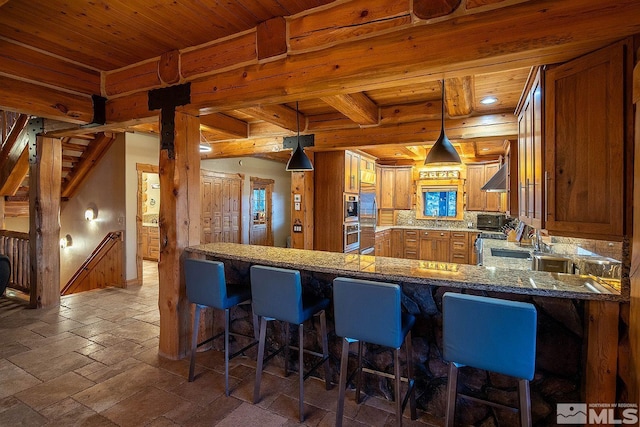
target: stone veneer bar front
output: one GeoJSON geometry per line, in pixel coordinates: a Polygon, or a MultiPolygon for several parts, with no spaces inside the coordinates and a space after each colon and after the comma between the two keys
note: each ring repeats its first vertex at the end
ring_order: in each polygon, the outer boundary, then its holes
{"type": "MultiPolygon", "coordinates": [[[[332,298],[332,279],[341,276],[396,283],[402,285],[404,309],[418,317],[413,330],[414,362],[419,406],[434,418],[444,418],[448,366],[442,358],[442,295],[446,292],[460,292],[534,303],[538,312],[538,331],[535,378],[531,383],[532,415],[534,424],[555,424],[556,403],[584,402],[593,387],[602,388],[600,384],[587,384],[590,380],[587,372],[589,348],[588,335],[588,304],[603,302],[614,307],[627,300],[618,290],[587,276],[505,269],[446,263],[228,243],[212,243],[186,248],[187,256],[223,261],[228,282],[250,285],[249,268],[253,263],[300,270],[305,292],[332,298]]],[[[459,387],[467,393],[513,406],[517,401],[517,382],[511,378],[467,367],[460,372],[459,387]]],[[[465,424],[514,425],[518,423],[517,414],[461,399],[457,412],[458,420],[465,424]]],[[[390,373],[392,368],[391,351],[374,345],[366,345],[365,364],[390,373]]],[[[365,392],[392,398],[393,394],[391,381],[366,374],[365,392]]],[[[232,329],[246,331],[251,329],[251,315],[239,307],[232,311],[232,329]]],[[[338,338],[332,335],[330,341],[333,381],[337,384],[341,346],[338,338]]],[[[274,327],[268,340],[275,349],[284,342],[284,329],[274,327]]],[[[319,325],[304,326],[317,329],[316,333],[304,333],[312,341],[305,343],[320,348],[319,325]]],[[[625,383],[614,375],[613,382],[619,382],[617,396],[624,395],[625,383]]],[[[333,330],[333,314],[331,305],[327,314],[329,330],[333,330]]],[[[296,354],[291,362],[295,366],[296,354]]]]}

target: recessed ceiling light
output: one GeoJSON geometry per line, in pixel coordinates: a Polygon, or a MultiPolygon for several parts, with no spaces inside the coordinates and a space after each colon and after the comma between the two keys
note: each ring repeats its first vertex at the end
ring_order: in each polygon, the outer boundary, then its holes
{"type": "Polygon", "coordinates": [[[480,101],[481,104],[485,105],[489,105],[494,103],[497,102],[497,98],[492,96],[487,96],[489,97],[482,98],[480,101]]]}
{"type": "Polygon", "coordinates": [[[481,151],[489,151],[489,148],[485,148],[487,147],[483,148],[482,147],[481,151]]]}

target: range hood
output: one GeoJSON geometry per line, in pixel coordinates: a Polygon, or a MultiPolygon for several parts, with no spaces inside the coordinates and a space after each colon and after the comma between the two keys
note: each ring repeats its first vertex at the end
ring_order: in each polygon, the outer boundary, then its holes
{"type": "Polygon", "coordinates": [[[507,164],[503,163],[495,174],[482,186],[481,190],[489,192],[507,192],[507,164]]]}

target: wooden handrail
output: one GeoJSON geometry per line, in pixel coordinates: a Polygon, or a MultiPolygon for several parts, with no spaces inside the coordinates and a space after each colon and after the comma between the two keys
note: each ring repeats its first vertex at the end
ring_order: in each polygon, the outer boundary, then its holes
{"type": "MultiPolygon", "coordinates": [[[[67,283],[61,290],[61,295],[65,295],[86,290],[107,286],[110,283],[98,283],[95,287],[93,283],[88,283],[94,270],[100,267],[103,261],[108,262],[112,262],[116,268],[107,267],[106,270],[115,278],[114,282],[118,282],[122,284],[122,250],[123,231],[115,231],[107,234],[67,283]],[[109,256],[114,248],[119,249],[111,260],[109,256]]],[[[105,281],[110,281],[107,277],[105,281]]]]}
{"type": "Polygon", "coordinates": [[[0,253],[9,257],[11,268],[11,275],[9,281],[8,287],[26,293],[30,293],[30,269],[29,246],[29,233],[20,232],[5,230],[0,230],[0,253]]]}

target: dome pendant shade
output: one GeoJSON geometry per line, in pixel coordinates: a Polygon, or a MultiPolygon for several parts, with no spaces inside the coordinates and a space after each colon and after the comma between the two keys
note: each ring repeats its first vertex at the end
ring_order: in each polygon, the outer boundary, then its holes
{"type": "Polygon", "coordinates": [[[430,150],[425,160],[425,164],[460,164],[461,162],[459,155],[446,135],[443,127],[440,135],[434,145],[430,150]]]}
{"type": "Polygon", "coordinates": [[[445,113],[444,108],[445,91],[444,84],[444,80],[442,80],[442,104],[441,127],[441,131],[440,135],[426,157],[424,164],[426,165],[431,164],[460,164],[461,160],[459,155],[448,138],[445,133],[444,116],[445,113]]]}
{"type": "Polygon", "coordinates": [[[298,142],[295,149],[292,154],[287,164],[286,169],[288,171],[294,172],[301,171],[313,171],[313,166],[310,160],[305,153],[303,149],[298,142]]]}
{"type": "MultiPolygon", "coordinates": [[[[286,166],[286,171],[295,172],[313,171],[314,169],[309,157],[304,153],[304,149],[301,143],[298,102],[296,102],[296,112],[297,132],[295,148],[286,166]]],[[[313,135],[308,135],[307,139],[311,140],[305,145],[312,146],[313,144],[313,135]]],[[[285,137],[285,147],[287,143],[287,139],[291,140],[293,138],[285,137]]]]}

